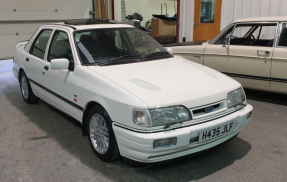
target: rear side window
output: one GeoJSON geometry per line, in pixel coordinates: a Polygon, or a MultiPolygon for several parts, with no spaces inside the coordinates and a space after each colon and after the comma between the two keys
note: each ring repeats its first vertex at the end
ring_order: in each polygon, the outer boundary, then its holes
{"type": "Polygon", "coordinates": [[[69,61],[73,61],[73,58],[70,44],[69,39],[67,33],[66,33],[62,31],[56,31],[51,42],[48,58],[49,63],[52,59],[54,59],[65,58],[69,60],[69,61]]]}
{"type": "Polygon", "coordinates": [[[41,59],[44,59],[45,52],[49,38],[50,38],[52,31],[53,30],[42,30],[39,34],[35,41],[34,42],[30,50],[30,54],[31,54],[41,59]]]}
{"type": "Polygon", "coordinates": [[[285,47],[287,47],[287,23],[283,23],[282,25],[282,29],[281,29],[279,41],[278,46],[285,47]]]}

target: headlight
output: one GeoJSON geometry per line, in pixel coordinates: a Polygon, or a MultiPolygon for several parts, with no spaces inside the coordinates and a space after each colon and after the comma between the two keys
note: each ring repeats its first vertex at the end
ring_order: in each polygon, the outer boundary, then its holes
{"type": "Polygon", "coordinates": [[[182,106],[174,106],[170,107],[166,107],[153,109],[147,110],[139,110],[135,109],[134,112],[134,122],[136,125],[143,126],[160,126],[169,124],[182,122],[186,121],[191,120],[191,118],[189,110],[182,106]]]}
{"type": "Polygon", "coordinates": [[[245,94],[242,88],[240,88],[236,90],[231,92],[227,95],[227,100],[226,98],[227,106],[228,108],[237,107],[235,106],[243,104],[246,100],[245,94]]]}
{"type": "Polygon", "coordinates": [[[135,124],[139,126],[152,126],[152,125],[149,113],[147,110],[139,110],[135,109],[133,113],[133,119],[135,124]]]}

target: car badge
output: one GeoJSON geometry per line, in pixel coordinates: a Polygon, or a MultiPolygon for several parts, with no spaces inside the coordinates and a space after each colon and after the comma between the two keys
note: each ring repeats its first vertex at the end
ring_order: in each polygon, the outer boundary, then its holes
{"type": "Polygon", "coordinates": [[[207,112],[212,112],[214,109],[214,107],[207,107],[205,110],[205,112],[209,113],[207,112]]]}

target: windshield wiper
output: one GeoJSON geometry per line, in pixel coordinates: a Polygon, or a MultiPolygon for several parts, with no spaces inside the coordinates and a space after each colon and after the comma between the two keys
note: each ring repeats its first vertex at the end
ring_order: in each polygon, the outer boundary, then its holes
{"type": "Polygon", "coordinates": [[[169,57],[174,57],[168,52],[154,52],[156,53],[152,53],[144,56],[139,59],[140,60],[142,60],[154,57],[158,57],[162,56],[169,55],[169,57]]]}
{"type": "Polygon", "coordinates": [[[133,62],[136,60],[131,58],[138,58],[138,56],[134,55],[125,55],[123,56],[122,56],[110,59],[110,60],[99,63],[96,65],[102,66],[115,64],[119,63],[123,62],[121,63],[128,62],[133,62]]]}

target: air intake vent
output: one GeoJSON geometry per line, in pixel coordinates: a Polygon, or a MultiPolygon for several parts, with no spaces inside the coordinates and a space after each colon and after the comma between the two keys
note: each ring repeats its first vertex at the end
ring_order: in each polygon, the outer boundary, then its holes
{"type": "Polygon", "coordinates": [[[161,90],[161,88],[150,83],[137,78],[136,78],[129,80],[129,81],[142,88],[150,91],[157,91],[161,90]]]}

